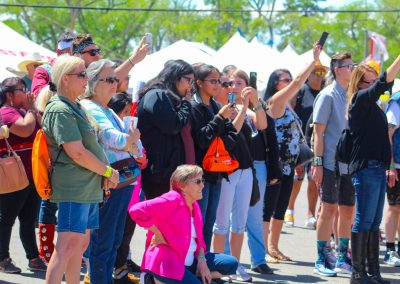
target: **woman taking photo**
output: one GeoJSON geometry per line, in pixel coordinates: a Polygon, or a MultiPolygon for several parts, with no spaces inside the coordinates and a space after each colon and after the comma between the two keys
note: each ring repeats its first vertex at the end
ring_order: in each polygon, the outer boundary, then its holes
{"type": "MultiPolygon", "coordinates": [[[[15,77],[5,79],[1,84],[0,89],[0,125],[5,124],[0,129],[1,133],[0,138],[9,136],[8,141],[11,146],[17,153],[20,156],[29,180],[29,185],[24,189],[17,191],[0,195],[0,272],[7,273],[20,273],[21,269],[14,265],[10,257],[9,250],[9,246],[11,237],[12,227],[17,217],[20,222],[20,237],[28,259],[28,269],[46,271],[46,266],[39,256],[36,242],[35,227],[36,219],[39,211],[40,199],[37,193],[33,182],[31,164],[32,144],[39,126],[39,116],[37,112],[34,108],[34,96],[27,92],[26,84],[22,79],[15,77]]],[[[0,139],[0,158],[8,153],[6,145],[3,139],[0,139]]]]}
{"type": "MultiPolygon", "coordinates": [[[[124,123],[108,105],[109,101],[116,92],[117,84],[119,80],[116,76],[114,67],[114,63],[109,60],[101,59],[101,60],[91,63],[86,70],[88,78],[88,88],[81,103],[98,128],[98,135],[100,144],[106,154],[108,162],[117,170],[120,171],[120,182],[117,189],[110,191],[107,200],[99,210],[99,228],[91,231],[89,250],[89,274],[91,283],[111,283],[113,280],[113,270],[117,252],[115,248],[119,248],[122,241],[128,204],[131,197],[135,181],[140,172],[136,162],[132,155],[138,154],[138,149],[136,143],[140,137],[140,132],[134,128],[131,124],[129,129],[124,129],[124,123]],[[128,173],[126,173],[125,167],[130,167],[128,173]],[[127,174],[131,175],[132,178],[123,177],[127,174]]],[[[119,281],[122,276],[115,273],[115,276],[119,281]]]]}
{"type": "Polygon", "coordinates": [[[49,148],[51,159],[54,163],[54,170],[51,178],[52,192],[51,201],[58,204],[58,222],[57,226],[58,236],[56,246],[48,266],[46,277],[46,283],[61,283],[64,273],[68,283],[79,283],[83,251],[88,247],[90,230],[98,228],[99,218],[98,203],[103,201],[103,188],[107,189],[116,187],[119,179],[119,173],[108,165],[107,159],[102,148],[98,142],[96,131],[90,123],[80,104],[76,101],[79,96],[83,95],[88,81],[84,62],[81,58],[65,55],[57,58],[52,69],[52,81],[49,86],[44,88],[39,95],[38,102],[39,110],[44,111],[42,122],[43,128],[49,148]]]}
{"type": "MultiPolygon", "coordinates": [[[[195,148],[196,163],[201,166],[205,155],[212,141],[217,137],[221,138],[226,149],[230,152],[234,147],[237,137],[236,131],[230,119],[233,109],[232,105],[226,104],[221,108],[213,98],[221,92],[220,72],[215,67],[206,64],[202,64],[194,67],[195,71],[195,86],[197,91],[192,100],[192,132],[195,148]]],[[[227,173],[206,172],[203,168],[205,181],[203,191],[203,198],[198,201],[202,214],[204,225],[204,237],[207,251],[209,251],[211,246],[212,232],[215,221],[217,208],[220,196],[221,188],[221,177],[227,177],[227,173]]]]}
{"type": "Polygon", "coordinates": [[[283,175],[280,183],[271,186],[267,188],[265,199],[270,201],[264,209],[265,213],[264,232],[265,241],[271,260],[275,262],[281,261],[290,261],[291,259],[283,254],[278,248],[284,217],[290,198],[293,182],[294,171],[298,156],[300,151],[299,146],[301,136],[299,126],[300,120],[293,110],[289,105],[292,98],[296,95],[307,79],[314,68],[315,63],[318,62],[321,49],[317,42],[313,46],[313,61],[293,80],[289,71],[284,69],[275,70],[270,76],[264,99],[268,102],[270,116],[275,119],[275,127],[278,139],[280,160],[282,165],[282,171],[283,175]],[[270,239],[267,238],[270,231],[270,239]]]}
{"type": "Polygon", "coordinates": [[[205,245],[202,232],[203,224],[200,208],[196,201],[202,198],[203,181],[201,168],[195,165],[180,165],[171,175],[171,190],[157,198],[138,203],[130,209],[131,218],[139,225],[149,230],[146,242],[146,250],[143,257],[142,270],[152,275],[159,283],[169,284],[182,283],[202,284],[211,283],[212,279],[217,278],[234,273],[238,265],[237,261],[234,257],[222,254],[206,253],[205,245]],[[195,276],[200,275],[202,282],[195,276]]]}
{"type": "MultiPolygon", "coordinates": [[[[220,199],[217,210],[217,215],[214,230],[214,252],[224,252],[227,233],[230,231],[230,253],[240,261],[241,251],[244,237],[244,233],[248,219],[249,205],[251,197],[253,180],[253,174],[252,170],[253,160],[251,149],[252,145],[252,131],[256,131],[250,125],[259,130],[263,130],[267,127],[266,120],[266,116],[261,104],[258,99],[257,91],[249,86],[249,77],[243,70],[235,70],[231,75],[230,79],[233,81],[233,94],[236,98],[236,108],[232,116],[233,120],[232,124],[236,129],[238,137],[231,154],[239,161],[239,168],[228,176],[222,179],[220,199]],[[253,111],[249,110],[249,102],[253,106],[253,111]]],[[[251,281],[251,277],[242,265],[239,265],[237,272],[230,277],[239,281],[251,281]]]]}
{"type": "Polygon", "coordinates": [[[390,283],[383,280],[380,274],[379,257],[379,228],[382,218],[387,184],[385,171],[387,170],[390,185],[394,183],[396,169],[391,162],[391,148],[388,133],[388,123],[384,113],[377,104],[380,95],[391,88],[396,75],[400,69],[400,60],[398,57],[387,70],[379,78],[374,68],[364,64],[357,66],[353,72],[348,90],[348,112],[349,124],[352,140],[351,160],[349,166],[349,173],[351,174],[356,193],[356,212],[352,232],[351,240],[353,269],[351,283],[390,283]],[[368,275],[366,271],[366,260],[368,264],[368,275]]]}
{"type": "Polygon", "coordinates": [[[194,80],[194,72],[192,66],[183,60],[171,60],[166,63],[163,70],[153,79],[146,84],[143,91],[139,94],[140,100],[137,110],[138,118],[138,128],[141,132],[142,142],[147,154],[149,163],[147,168],[142,172],[142,187],[147,199],[154,198],[169,191],[169,180],[172,173],[179,165],[184,164],[189,160],[194,161],[194,151],[192,138],[187,136],[187,126],[189,122],[191,114],[191,106],[190,102],[192,90],[192,84],[194,80]]]}

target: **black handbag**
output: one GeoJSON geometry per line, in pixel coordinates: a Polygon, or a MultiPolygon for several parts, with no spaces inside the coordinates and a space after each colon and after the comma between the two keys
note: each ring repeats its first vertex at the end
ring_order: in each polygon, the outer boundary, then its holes
{"type": "Polygon", "coordinates": [[[299,144],[299,153],[298,157],[296,161],[296,166],[302,165],[312,160],[314,156],[313,150],[307,145],[305,137],[301,127],[297,119],[296,120],[297,116],[295,113],[292,109],[290,109],[295,116],[295,122],[300,133],[301,137],[299,144]]]}
{"type": "Polygon", "coordinates": [[[254,167],[252,165],[251,170],[252,168],[253,179],[252,192],[250,201],[250,205],[251,207],[257,204],[258,201],[259,203],[260,197],[260,191],[258,181],[256,175],[256,171],[254,167]]]}
{"type": "Polygon", "coordinates": [[[347,164],[349,164],[351,159],[351,154],[353,143],[352,137],[351,133],[349,129],[344,129],[338,142],[336,148],[336,152],[335,157],[336,161],[341,162],[347,164]]]}

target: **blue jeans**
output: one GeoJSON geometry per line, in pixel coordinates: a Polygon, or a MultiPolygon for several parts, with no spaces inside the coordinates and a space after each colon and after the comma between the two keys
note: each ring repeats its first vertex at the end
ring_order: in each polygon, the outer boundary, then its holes
{"type": "Polygon", "coordinates": [[[203,195],[202,199],[198,201],[201,211],[203,219],[204,226],[203,227],[203,233],[207,251],[210,251],[212,236],[213,232],[213,228],[216,218],[216,214],[221,192],[221,180],[214,184],[207,182],[205,182],[202,194],[203,195]]]}
{"type": "Polygon", "coordinates": [[[359,232],[363,232],[378,231],[382,219],[386,188],[387,187],[386,182],[385,166],[381,163],[374,160],[370,160],[367,167],[353,175],[352,179],[356,194],[356,212],[352,232],[358,233],[359,232]]]}
{"type": "Polygon", "coordinates": [[[266,165],[264,161],[254,161],[254,166],[256,170],[256,176],[259,184],[260,194],[260,201],[254,205],[255,206],[250,207],[247,220],[246,227],[248,239],[248,245],[250,250],[251,260],[251,267],[254,268],[262,264],[266,264],[265,258],[266,254],[266,250],[263,235],[264,235],[263,228],[263,216],[264,198],[266,186],[267,174],[267,169],[266,165]]]}
{"type": "Polygon", "coordinates": [[[112,277],[114,265],[116,258],[118,249],[122,241],[127,213],[127,209],[133,190],[133,185],[128,186],[120,189],[111,190],[111,194],[107,202],[100,208],[99,221],[99,228],[91,231],[89,249],[88,248],[89,262],[89,268],[90,282],[93,283],[105,284],[112,283],[112,277]]]}
{"type": "MultiPolygon", "coordinates": [[[[208,269],[209,267],[210,272],[216,271],[223,275],[228,275],[235,274],[238,266],[238,262],[236,258],[232,256],[224,254],[207,253],[205,256],[207,263],[208,269]]],[[[182,280],[177,280],[160,276],[153,273],[149,272],[151,274],[158,280],[165,284],[175,284],[179,283],[190,284],[200,284],[202,283],[195,275],[197,267],[197,262],[196,259],[190,267],[186,267],[184,275],[182,280]]]]}
{"type": "Polygon", "coordinates": [[[41,201],[39,215],[39,224],[57,224],[57,220],[56,213],[58,209],[57,204],[45,199],[42,199],[41,201]]]}

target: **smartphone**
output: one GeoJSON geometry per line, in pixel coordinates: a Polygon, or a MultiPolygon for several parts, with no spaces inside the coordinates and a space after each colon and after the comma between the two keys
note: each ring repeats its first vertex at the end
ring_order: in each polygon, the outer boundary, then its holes
{"type": "Polygon", "coordinates": [[[319,42],[319,44],[321,47],[321,49],[324,45],[329,34],[330,33],[328,33],[324,31],[321,36],[318,42],[319,42]]]}
{"type": "Polygon", "coordinates": [[[145,43],[151,46],[150,47],[148,54],[149,53],[150,54],[152,50],[152,33],[145,33],[145,43]]]}
{"type": "Polygon", "coordinates": [[[236,95],[232,93],[229,93],[228,96],[228,103],[232,105],[233,108],[236,104],[236,95]]]}
{"type": "Polygon", "coordinates": [[[255,89],[257,89],[257,73],[255,72],[250,72],[249,86],[255,89]]]}

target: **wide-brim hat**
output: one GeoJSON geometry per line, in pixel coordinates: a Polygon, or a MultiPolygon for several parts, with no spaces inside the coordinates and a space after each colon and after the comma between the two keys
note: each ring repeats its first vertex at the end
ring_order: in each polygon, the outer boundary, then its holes
{"type": "Polygon", "coordinates": [[[47,61],[42,59],[42,58],[38,52],[34,52],[29,55],[25,57],[24,58],[18,65],[19,70],[23,72],[28,72],[26,66],[32,63],[44,64],[49,62],[47,61]]]}
{"type": "Polygon", "coordinates": [[[329,71],[329,67],[323,65],[319,59],[315,64],[314,66],[314,70],[319,69],[323,69],[327,72],[329,71]]]}

